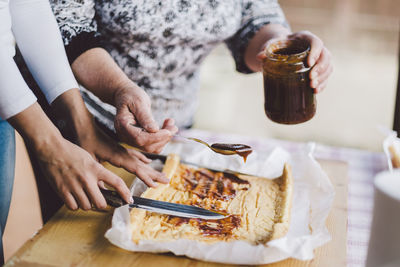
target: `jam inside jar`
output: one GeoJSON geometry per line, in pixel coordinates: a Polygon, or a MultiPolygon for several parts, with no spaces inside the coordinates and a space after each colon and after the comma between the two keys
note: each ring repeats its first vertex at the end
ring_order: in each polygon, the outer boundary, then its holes
{"type": "Polygon", "coordinates": [[[311,68],[307,66],[306,60],[310,50],[310,46],[307,41],[298,39],[282,39],[272,41],[268,43],[265,51],[266,57],[263,62],[264,89],[265,97],[265,111],[268,118],[275,122],[285,124],[295,124],[304,122],[310,120],[314,115],[316,111],[316,100],[313,90],[310,86],[309,72],[311,68]]]}

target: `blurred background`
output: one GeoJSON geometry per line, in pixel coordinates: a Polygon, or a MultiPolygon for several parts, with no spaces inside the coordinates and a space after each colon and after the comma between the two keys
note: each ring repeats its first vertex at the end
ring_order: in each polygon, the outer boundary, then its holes
{"type": "MultiPolygon", "coordinates": [[[[222,45],[215,49],[203,64],[200,95],[200,105],[196,115],[195,128],[219,132],[227,132],[259,137],[267,137],[297,141],[315,141],[329,145],[350,147],[376,151],[381,151],[382,134],[377,131],[377,124],[392,128],[397,81],[400,23],[399,19],[400,7],[399,0],[280,0],[281,5],[291,26],[293,31],[308,30],[319,36],[331,52],[335,69],[326,90],[317,96],[318,105],[316,116],[309,122],[294,126],[279,125],[272,122],[265,116],[263,105],[263,86],[261,74],[242,75],[235,72],[234,63],[227,49],[222,45]]],[[[7,259],[42,226],[37,192],[32,169],[22,139],[17,137],[17,150],[16,176],[10,214],[4,237],[5,255],[7,259]]]]}
{"type": "Polygon", "coordinates": [[[237,73],[229,51],[222,44],[206,60],[202,70],[202,87],[200,91],[200,103],[195,122],[195,128],[221,132],[228,132],[261,137],[268,137],[298,141],[315,141],[330,145],[351,147],[377,151],[381,151],[382,135],[377,129],[377,124],[392,128],[397,83],[400,15],[400,4],[398,0],[279,0],[281,5],[291,26],[293,31],[308,30],[320,37],[331,52],[333,57],[334,71],[324,92],[317,95],[317,113],[313,119],[303,124],[292,126],[276,124],[269,120],[264,113],[264,98],[262,77],[260,73],[245,75],[237,73]]]}

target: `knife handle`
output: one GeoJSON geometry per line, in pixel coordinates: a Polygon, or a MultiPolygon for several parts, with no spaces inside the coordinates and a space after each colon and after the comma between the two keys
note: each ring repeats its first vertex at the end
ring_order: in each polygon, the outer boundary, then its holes
{"type": "Polygon", "coordinates": [[[100,190],[104,197],[108,205],[112,206],[113,207],[119,207],[124,205],[127,204],[119,195],[116,191],[109,190],[100,188],[100,190]]]}
{"type": "Polygon", "coordinates": [[[139,151],[148,158],[152,160],[159,160],[164,163],[166,162],[167,156],[165,155],[158,154],[146,152],[144,151],[139,151]]]}

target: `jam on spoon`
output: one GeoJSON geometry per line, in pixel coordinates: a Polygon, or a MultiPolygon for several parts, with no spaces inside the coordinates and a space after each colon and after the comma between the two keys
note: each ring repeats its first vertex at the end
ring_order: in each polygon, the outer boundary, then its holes
{"type": "Polygon", "coordinates": [[[203,144],[207,146],[212,150],[217,153],[225,155],[232,155],[236,154],[242,157],[244,161],[245,162],[246,162],[248,155],[253,151],[251,147],[247,145],[241,144],[235,144],[219,143],[215,143],[211,145],[197,138],[185,137],[186,138],[203,144]]]}
{"type": "Polygon", "coordinates": [[[246,160],[249,154],[253,151],[251,147],[247,145],[241,144],[231,144],[219,143],[215,143],[211,145],[211,149],[218,153],[225,154],[226,154],[230,151],[231,151],[240,156],[244,159],[244,162],[246,162],[246,160]]]}

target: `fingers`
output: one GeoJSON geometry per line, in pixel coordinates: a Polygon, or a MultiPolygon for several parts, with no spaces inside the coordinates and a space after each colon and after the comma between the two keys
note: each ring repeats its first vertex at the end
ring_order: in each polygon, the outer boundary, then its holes
{"type": "Polygon", "coordinates": [[[135,103],[135,110],[134,115],[139,125],[140,125],[147,131],[151,133],[156,133],[159,129],[159,128],[152,115],[151,110],[150,108],[140,102],[139,103],[135,103]]]}
{"type": "MultiPolygon", "coordinates": [[[[98,180],[94,177],[93,179],[81,179],[81,182],[76,181],[71,187],[71,192],[63,192],[62,196],[66,205],[69,209],[74,210],[78,209],[79,206],[84,211],[90,210],[93,206],[98,209],[104,209],[108,206],[99,188],[105,188],[103,181],[95,181],[98,180]]],[[[130,197],[130,193],[128,193],[128,200],[130,197]]],[[[114,185],[117,183],[113,182],[114,183],[109,185],[114,185]]]]}
{"type": "Polygon", "coordinates": [[[171,135],[173,135],[177,133],[179,129],[178,128],[175,124],[175,123],[174,119],[170,118],[169,118],[164,121],[162,129],[165,129],[170,131],[171,133],[171,135]]]}
{"type": "Polygon", "coordinates": [[[327,71],[331,64],[331,56],[329,51],[325,48],[323,48],[317,62],[316,63],[312,69],[310,73],[310,78],[312,79],[316,78],[327,71]]]}
{"type": "Polygon", "coordinates": [[[257,59],[258,60],[262,62],[266,57],[267,59],[267,57],[264,51],[262,51],[258,53],[256,57],[257,59]]]}
{"type": "Polygon", "coordinates": [[[96,157],[101,160],[109,162],[115,166],[119,167],[123,167],[125,161],[128,161],[135,158],[147,164],[151,162],[152,160],[148,158],[138,151],[134,149],[128,149],[122,146],[113,140],[110,140],[106,143],[99,143],[98,148],[96,152],[96,157]]]}
{"type": "Polygon", "coordinates": [[[157,132],[159,128],[152,115],[151,110],[151,103],[149,97],[144,90],[137,86],[131,84],[131,86],[124,87],[117,90],[114,96],[115,105],[117,109],[117,117],[121,112],[125,116],[131,117],[129,123],[137,124],[142,127],[147,131],[152,133],[157,132]]]}
{"type": "Polygon", "coordinates": [[[72,195],[72,194],[68,192],[64,194],[63,193],[62,197],[68,209],[72,210],[76,210],[78,209],[78,205],[75,200],[75,199],[72,195]]]}
{"type": "Polygon", "coordinates": [[[154,181],[153,180],[151,176],[142,170],[138,171],[137,174],[138,178],[142,180],[147,186],[155,188],[156,186],[157,188],[157,183],[154,181]]]}
{"type": "Polygon", "coordinates": [[[111,186],[116,189],[116,190],[119,194],[127,203],[131,203],[131,195],[130,191],[123,180],[122,179],[103,167],[102,166],[99,175],[99,180],[103,181],[110,186],[111,186]]]}
{"type": "Polygon", "coordinates": [[[100,190],[99,187],[98,183],[88,184],[85,188],[85,190],[90,199],[91,203],[98,209],[104,209],[107,207],[107,203],[100,190]]]}
{"type": "Polygon", "coordinates": [[[315,89],[315,93],[320,93],[326,86],[328,82],[328,79],[333,70],[333,66],[329,66],[327,70],[319,76],[311,81],[311,87],[315,89]]]}
{"type": "Polygon", "coordinates": [[[172,137],[178,130],[174,124],[173,119],[165,120],[163,129],[159,130],[159,128],[151,115],[150,106],[146,101],[141,101],[137,100],[134,104],[126,104],[119,106],[114,123],[117,134],[120,139],[130,145],[138,147],[148,152],[159,153],[165,144],[169,142],[172,137]],[[138,127],[139,124],[143,127],[138,127]]]}
{"type": "Polygon", "coordinates": [[[326,79],[325,81],[318,85],[318,87],[314,89],[314,91],[315,93],[319,93],[323,91],[326,87],[328,83],[328,82],[326,79]]]}
{"type": "Polygon", "coordinates": [[[131,153],[139,154],[140,156],[145,158],[147,161],[151,161],[145,157],[141,153],[137,151],[132,150],[115,156],[110,163],[116,166],[121,167],[130,172],[135,174],[144,182],[151,187],[155,187],[158,185],[154,182],[168,183],[169,180],[164,173],[159,172],[155,170],[149,165],[145,162],[137,157],[132,157],[131,153]]]}
{"type": "Polygon", "coordinates": [[[153,181],[156,181],[164,184],[168,184],[170,181],[164,173],[156,171],[157,170],[152,169],[153,175],[152,173],[152,177],[153,181]]]}
{"type": "Polygon", "coordinates": [[[72,192],[71,192],[75,199],[77,201],[80,208],[87,211],[91,209],[91,204],[85,192],[82,187],[78,186],[76,186],[72,192]]]}
{"type": "Polygon", "coordinates": [[[120,168],[123,168],[128,171],[132,173],[136,173],[136,170],[139,169],[139,166],[147,166],[146,164],[150,163],[152,161],[144,156],[144,155],[137,151],[133,150],[128,150],[122,147],[121,148],[118,152],[115,152],[113,157],[111,157],[108,161],[113,165],[120,168]]]}
{"type": "Polygon", "coordinates": [[[303,39],[309,42],[311,47],[307,61],[308,66],[312,67],[310,74],[310,85],[314,90],[315,93],[319,93],[325,88],[327,84],[327,80],[332,72],[333,68],[331,61],[331,55],[328,49],[324,45],[322,41],[315,35],[307,31],[303,31],[292,34],[289,38],[303,39]]]}
{"type": "MultiPolygon", "coordinates": [[[[312,69],[310,73],[310,86],[315,89],[321,89],[325,88],[321,85],[323,84],[326,85],[326,82],[333,70],[333,67],[331,63],[331,56],[329,51],[325,48],[324,48],[319,59],[315,65],[312,69]]],[[[320,92],[322,90],[315,90],[316,92],[320,92]]]]}
{"type": "Polygon", "coordinates": [[[164,147],[172,138],[178,131],[179,130],[175,125],[175,121],[171,118],[169,118],[164,121],[163,126],[161,131],[167,131],[168,135],[167,134],[168,137],[163,140],[150,144],[147,148],[148,151],[153,151],[153,153],[161,153],[164,147]]]}
{"type": "MultiPolygon", "coordinates": [[[[128,144],[136,146],[143,149],[148,152],[155,153],[159,153],[160,149],[168,142],[169,142],[172,137],[171,131],[164,129],[160,130],[155,133],[149,133],[135,126],[130,125],[124,129],[126,136],[130,136],[128,144]]],[[[126,137],[124,141],[128,141],[126,137]]]]}
{"type": "Polygon", "coordinates": [[[312,67],[318,60],[324,47],[323,43],[319,38],[314,35],[310,33],[307,37],[306,39],[308,39],[310,43],[311,48],[307,60],[308,66],[312,67]]]}
{"type": "Polygon", "coordinates": [[[118,129],[123,129],[131,125],[136,125],[137,123],[133,115],[130,111],[128,107],[128,106],[125,105],[117,109],[117,113],[114,122],[115,129],[118,131],[118,129]]]}
{"type": "Polygon", "coordinates": [[[92,207],[92,203],[99,208],[105,208],[101,205],[101,201],[98,200],[98,196],[88,193],[94,191],[90,188],[97,187],[96,179],[90,179],[90,173],[87,173],[82,176],[78,174],[74,177],[74,175],[65,175],[63,183],[56,185],[57,190],[59,194],[68,208],[72,210],[77,210],[79,207],[83,210],[90,210],[92,207]]]}
{"type": "Polygon", "coordinates": [[[310,50],[309,55],[307,59],[307,63],[309,67],[312,67],[316,63],[320,56],[321,52],[324,47],[323,42],[315,35],[310,32],[306,31],[301,31],[288,36],[290,37],[288,38],[295,38],[307,40],[310,44],[310,50]]]}
{"type": "Polygon", "coordinates": [[[152,153],[157,153],[157,154],[161,153],[164,147],[172,138],[178,131],[179,130],[175,125],[175,121],[171,118],[169,118],[164,121],[163,126],[160,132],[162,131],[166,134],[164,139],[154,143],[150,144],[146,147],[146,151],[152,151],[152,153]]]}
{"type": "Polygon", "coordinates": [[[142,161],[142,162],[147,164],[151,162],[152,162],[152,160],[148,158],[144,155],[138,151],[137,151],[133,149],[126,149],[127,153],[131,156],[129,157],[135,157],[142,161]]]}
{"type": "Polygon", "coordinates": [[[105,185],[103,181],[98,181],[98,184],[99,188],[104,189],[106,189],[105,185]]]}
{"type": "Polygon", "coordinates": [[[147,185],[150,187],[157,187],[157,183],[155,182],[165,183],[163,184],[169,183],[169,180],[164,173],[159,172],[155,170],[148,165],[141,167],[136,173],[139,178],[147,185]]]}

